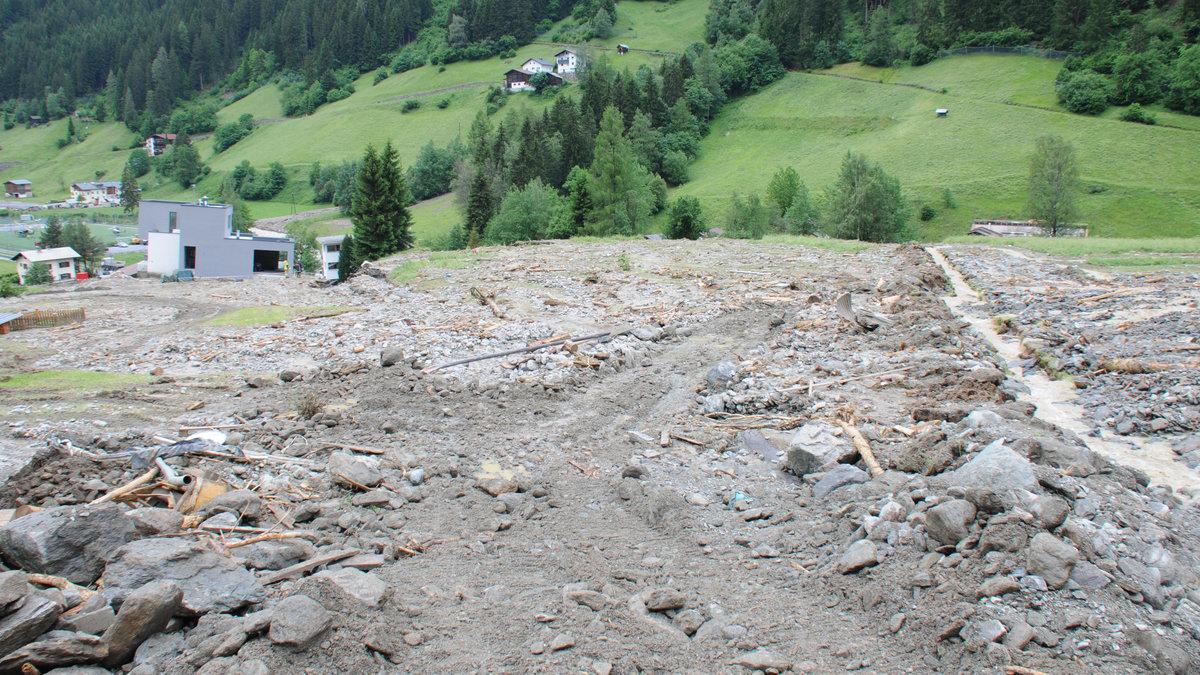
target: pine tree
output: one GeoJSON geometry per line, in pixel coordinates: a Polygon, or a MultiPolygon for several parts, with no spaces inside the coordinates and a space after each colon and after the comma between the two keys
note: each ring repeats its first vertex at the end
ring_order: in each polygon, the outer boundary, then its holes
{"type": "Polygon", "coordinates": [[[633,148],[623,132],[623,117],[616,108],[611,106],[604,111],[597,137],[591,171],[591,189],[597,233],[602,235],[619,234],[629,235],[637,233],[647,222],[653,200],[649,190],[647,171],[639,164],[633,148]]]}
{"type": "Polygon", "coordinates": [[[410,198],[398,161],[397,153],[389,140],[382,153],[377,153],[373,146],[368,146],[358,172],[356,189],[351,203],[350,216],[354,226],[356,254],[361,260],[377,260],[412,246],[411,227],[411,215],[407,209],[410,198]]]}
{"type": "Polygon", "coordinates": [[[383,211],[389,230],[389,239],[393,248],[390,253],[406,250],[412,248],[413,240],[411,232],[412,218],[408,208],[412,200],[407,185],[405,174],[399,163],[398,154],[389,139],[386,143],[380,158],[381,164],[381,173],[385,187],[384,199],[382,203],[383,211]]]}
{"type": "Polygon", "coordinates": [[[868,35],[863,62],[869,65],[881,67],[889,67],[895,59],[895,49],[892,32],[892,26],[889,12],[882,7],[873,12],[870,18],[868,35]]]}
{"type": "Polygon", "coordinates": [[[339,255],[339,260],[337,265],[339,281],[344,281],[350,277],[360,269],[362,260],[357,252],[358,248],[353,235],[348,233],[345,236],[340,246],[339,255]]]}
{"type": "Polygon", "coordinates": [[[486,175],[481,172],[477,172],[470,186],[467,204],[466,223],[468,246],[474,248],[483,240],[487,225],[494,213],[495,207],[490,183],[486,175]]]}
{"type": "Polygon", "coordinates": [[[134,167],[127,161],[122,174],[120,193],[120,203],[126,213],[132,213],[139,206],[141,199],[141,193],[134,167]]]}
{"type": "Polygon", "coordinates": [[[114,120],[118,119],[121,114],[121,98],[118,80],[112,70],[109,70],[106,79],[103,95],[103,105],[107,109],[108,117],[114,120]]]}
{"type": "Polygon", "coordinates": [[[48,219],[42,234],[41,243],[43,248],[55,248],[63,246],[63,228],[59,216],[50,216],[48,219]]]}

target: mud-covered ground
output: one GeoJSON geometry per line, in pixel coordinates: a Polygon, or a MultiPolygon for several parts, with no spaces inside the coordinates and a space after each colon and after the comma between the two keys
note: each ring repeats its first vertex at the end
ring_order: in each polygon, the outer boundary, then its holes
{"type": "MultiPolygon", "coordinates": [[[[1001,672],[1009,664],[1055,673],[1188,672],[1200,662],[1196,508],[1147,474],[1106,460],[1071,432],[1033,416],[1040,402],[988,340],[942,301],[951,288],[939,262],[917,247],[879,247],[853,252],[731,241],[557,244],[485,251],[476,257],[386,262],[403,270],[400,285],[367,276],[330,289],[280,279],[164,285],[144,280],[109,280],[96,289],[20,301],[90,308],[84,327],[18,333],[5,353],[11,369],[92,368],[144,376],[83,390],[0,389],[5,452],[43,453],[4,487],[2,506],[84,503],[139,475],[120,452],[176,438],[188,427],[226,425],[226,454],[246,453],[248,460],[183,455],[168,460],[252,492],[261,507],[234,509],[240,525],[305,532],[310,545],[288,553],[293,561],[348,547],[381,556],[364,568],[386,588],[367,601],[317,575],[270,585],[238,609],[175,621],[133,660],[140,672],[582,671],[587,672],[1001,672]],[[308,595],[330,612],[329,626],[303,647],[288,645],[262,623],[285,596],[308,595]],[[428,366],[567,334],[578,337],[617,328],[621,337],[423,373],[428,366]],[[224,312],[273,304],[359,310],[327,318],[306,309],[267,326],[212,325],[224,312]],[[858,431],[881,466],[878,474],[850,439],[858,431]],[[855,322],[838,315],[834,300],[851,292],[855,322]],[[472,286],[494,295],[499,315],[469,294],[472,286]],[[348,460],[370,486],[340,480],[348,460]],[[46,448],[83,448],[95,457],[46,448]]],[[[993,254],[954,248],[946,256],[996,303],[985,269],[993,254]]],[[[244,535],[160,534],[203,541],[235,562],[253,557],[231,543],[244,535]]],[[[1161,404],[1164,415],[1186,416],[1187,398],[1161,404]]],[[[1183,462],[1174,462],[1178,486],[1196,479],[1183,462]]],[[[1195,340],[1182,323],[1173,343],[1195,340]]]]}

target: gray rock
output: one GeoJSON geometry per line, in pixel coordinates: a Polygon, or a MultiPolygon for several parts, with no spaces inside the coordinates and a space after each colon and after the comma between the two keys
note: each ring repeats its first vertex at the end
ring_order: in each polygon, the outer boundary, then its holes
{"type": "Polygon", "coordinates": [[[268,636],[272,643],[298,650],[307,649],[332,623],[332,615],[316,601],[305,595],[293,595],[283,599],[273,607],[273,617],[268,632],[268,636]]]}
{"type": "Polygon", "coordinates": [[[1064,586],[1069,578],[1075,564],[1079,559],[1079,552],[1074,546],[1046,532],[1041,532],[1033,537],[1027,552],[1026,564],[1029,572],[1043,578],[1049,588],[1056,589],[1064,586]]]}
{"type": "Polygon", "coordinates": [[[381,352],[380,361],[382,367],[391,367],[404,361],[405,357],[404,351],[399,347],[388,347],[381,352]]]}
{"type": "Polygon", "coordinates": [[[8,571],[0,573],[0,609],[13,603],[25,596],[28,592],[28,587],[27,576],[24,572],[18,571],[8,571]]]}
{"type": "Polygon", "coordinates": [[[1165,604],[1166,598],[1161,586],[1162,582],[1161,571],[1156,568],[1147,566],[1138,561],[1131,558],[1121,558],[1118,562],[1118,567],[1121,573],[1127,577],[1137,588],[1141,592],[1146,603],[1157,609],[1162,609],[1165,604]]]}
{"type": "Polygon", "coordinates": [[[261,500],[257,494],[248,490],[233,490],[217,496],[204,505],[198,512],[202,515],[207,516],[222,513],[231,513],[239,516],[244,519],[257,520],[261,514],[261,500]]]}
{"type": "Polygon", "coordinates": [[[1000,621],[994,619],[976,621],[970,621],[960,630],[959,635],[964,641],[966,648],[970,651],[978,651],[986,646],[999,640],[1009,631],[1000,621]]]}
{"type": "Polygon", "coordinates": [[[940,544],[952,546],[956,545],[967,536],[970,526],[976,515],[976,508],[972,503],[962,499],[955,499],[936,505],[926,513],[926,530],[928,535],[940,544]]]}
{"type": "Polygon", "coordinates": [[[875,543],[870,540],[864,539],[857,541],[850,545],[837,564],[837,571],[843,574],[855,573],[867,567],[878,565],[878,551],[875,543]]]}
{"type": "Polygon", "coordinates": [[[943,474],[938,478],[952,486],[989,488],[998,491],[1020,488],[1031,491],[1036,489],[1037,482],[1031,462],[1007,447],[998,439],[984,448],[979,454],[955,471],[943,474]]]}
{"type": "Polygon", "coordinates": [[[1006,576],[995,576],[982,581],[977,591],[977,596],[981,598],[999,596],[1020,590],[1021,586],[1019,582],[1012,577],[1006,576]]]}
{"type": "Polygon", "coordinates": [[[219,555],[203,544],[176,538],[155,538],[131,542],[116,551],[102,578],[106,589],[120,596],[153,581],[160,580],[175,581],[183,589],[183,610],[189,614],[202,614],[210,612],[231,612],[250,604],[262,601],[265,592],[253,574],[232,560],[219,555]]]}
{"type": "Polygon", "coordinates": [[[786,465],[793,474],[800,476],[820,470],[828,464],[847,461],[856,456],[857,452],[849,440],[839,433],[839,428],[826,422],[809,422],[798,429],[791,435],[788,448],[786,465]]]}
{"type": "Polygon", "coordinates": [[[281,381],[286,382],[293,382],[302,379],[303,375],[300,371],[291,369],[286,369],[279,372],[278,376],[281,381]]]}
{"type": "Polygon", "coordinates": [[[95,635],[101,635],[114,623],[115,614],[111,607],[106,605],[98,609],[61,618],[59,622],[60,626],[68,630],[95,635]]]}
{"type": "Polygon", "coordinates": [[[137,666],[147,665],[152,667],[155,671],[162,670],[161,665],[167,661],[176,657],[186,649],[185,637],[181,631],[166,633],[158,633],[147,638],[137,649],[132,662],[137,666]]]}
{"type": "Polygon", "coordinates": [[[28,664],[39,670],[48,670],[56,667],[96,662],[104,657],[105,649],[100,638],[83,634],[75,634],[67,636],[51,638],[28,644],[22,648],[6,655],[0,662],[0,672],[23,672],[24,664],[28,664]]]}
{"type": "Polygon", "coordinates": [[[262,541],[233,550],[236,557],[244,561],[247,566],[257,570],[279,570],[311,557],[315,554],[315,547],[309,542],[302,539],[283,539],[262,541]]]}
{"type": "Polygon", "coordinates": [[[705,621],[704,616],[697,611],[691,609],[678,612],[674,618],[676,624],[686,635],[691,636],[695,634],[700,627],[705,621]]]}
{"type": "Polygon", "coordinates": [[[1003,641],[1004,645],[1011,649],[1023,650],[1036,637],[1036,630],[1024,621],[1016,620],[1010,625],[1009,630],[1003,641]]]}
{"type": "Polygon", "coordinates": [[[498,497],[503,494],[518,492],[519,486],[515,481],[498,477],[489,477],[480,479],[476,483],[476,487],[493,497],[498,497]]]}
{"type": "Polygon", "coordinates": [[[75,665],[73,666],[59,667],[45,673],[45,675],[112,675],[108,669],[97,666],[75,665]]]}
{"type": "Polygon", "coordinates": [[[1047,530],[1052,530],[1062,525],[1071,510],[1071,506],[1063,499],[1047,495],[1039,498],[1033,511],[1034,515],[1038,517],[1040,525],[1047,530]]]}
{"type": "Polygon", "coordinates": [[[388,584],[375,575],[355,569],[343,567],[337,570],[326,570],[311,576],[311,583],[327,584],[346,595],[355,599],[367,607],[378,608],[390,597],[391,589],[388,584]]]}
{"type": "Polygon", "coordinates": [[[179,585],[170,581],[153,581],[140,587],[125,598],[113,624],[104,634],[103,638],[108,652],[104,660],[106,666],[119,666],[129,661],[143,641],[153,634],[160,632],[183,607],[184,593],[179,585]]]}
{"type": "Polygon", "coordinates": [[[351,488],[361,485],[371,489],[377,486],[382,482],[383,478],[376,461],[342,452],[335,452],[330,455],[327,466],[327,472],[334,482],[351,488]]]}
{"type": "MultiPolygon", "coordinates": [[[[1002,419],[997,413],[987,410],[977,410],[972,412],[963,419],[960,424],[971,429],[988,428],[1002,423],[1002,419]]],[[[1003,380],[1003,374],[1001,373],[1001,380],[1003,380]]]]}
{"type": "Polygon", "coordinates": [[[740,656],[732,661],[730,665],[738,665],[756,671],[762,671],[773,670],[777,672],[788,670],[792,665],[792,661],[768,648],[760,648],[740,656]]]}
{"type": "Polygon", "coordinates": [[[127,510],[126,515],[133,520],[136,530],[141,537],[149,537],[174,534],[179,532],[182,526],[183,516],[180,512],[173,509],[149,507],[127,510]]]}
{"type": "Polygon", "coordinates": [[[0,655],[8,654],[24,646],[52,627],[61,613],[60,605],[40,594],[33,593],[25,596],[11,613],[0,619],[0,655]]]}
{"type": "Polygon", "coordinates": [[[644,602],[647,609],[651,611],[664,611],[683,608],[686,603],[686,599],[683,593],[675,589],[663,587],[664,588],[657,588],[647,591],[644,597],[644,602]]]}
{"type": "Polygon", "coordinates": [[[1074,582],[1084,589],[1093,590],[1105,587],[1113,581],[1113,577],[1109,574],[1095,565],[1085,560],[1076,563],[1070,575],[1070,580],[1074,582]]]}
{"type": "Polygon", "coordinates": [[[62,576],[75,583],[85,585],[93,583],[103,570],[105,557],[115,549],[138,537],[135,524],[118,505],[110,503],[94,506],[67,506],[51,508],[21,517],[0,528],[0,556],[9,563],[26,571],[62,576]]]}
{"type": "Polygon", "coordinates": [[[727,389],[737,374],[737,365],[731,361],[725,360],[711,367],[706,375],[706,381],[708,388],[711,392],[718,392],[727,389]]]}
{"type": "Polygon", "coordinates": [[[837,489],[850,485],[866,483],[870,480],[868,473],[850,464],[837,464],[812,486],[814,498],[823,499],[837,489]]]}

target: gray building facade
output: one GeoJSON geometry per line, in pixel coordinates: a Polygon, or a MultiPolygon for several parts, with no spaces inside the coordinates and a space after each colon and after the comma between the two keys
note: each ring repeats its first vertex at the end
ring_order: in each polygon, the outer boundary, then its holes
{"type": "Polygon", "coordinates": [[[217,277],[248,278],[258,274],[283,274],[285,260],[290,267],[294,262],[294,243],[291,239],[253,236],[233,231],[233,209],[231,205],[211,204],[204,199],[197,203],[154,200],[143,200],[139,206],[139,235],[148,245],[147,270],[155,274],[171,274],[183,270],[191,270],[196,277],[217,277]]]}

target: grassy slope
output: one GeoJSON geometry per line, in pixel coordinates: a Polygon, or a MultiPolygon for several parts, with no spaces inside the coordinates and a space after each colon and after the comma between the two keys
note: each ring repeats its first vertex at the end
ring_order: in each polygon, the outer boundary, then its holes
{"type": "Polygon", "coordinates": [[[77,127],[87,135],[83,143],[74,143],[60,150],[56,146],[56,141],[66,136],[68,121],[64,119],[30,129],[19,126],[7,131],[0,131],[0,165],[15,163],[0,171],[0,180],[23,178],[33,181],[34,202],[68,198],[70,183],[95,179],[95,171],[104,171],[106,179],[115,180],[119,178],[129,152],[128,147],[135,137],[123,125],[111,123],[78,123],[77,127]],[[114,152],[113,145],[121,149],[114,152]]]}
{"type": "Polygon", "coordinates": [[[763,191],[773,172],[781,166],[794,165],[815,193],[834,181],[842,156],[848,151],[862,152],[898,177],[909,195],[936,205],[940,212],[931,223],[923,224],[922,237],[934,239],[965,232],[974,217],[1024,216],[1028,160],[1035,137],[1049,133],[1060,134],[1077,145],[1084,185],[1102,188],[1102,193],[1080,195],[1082,217],[1098,236],[1200,236],[1200,133],[1178,129],[1144,126],[1029,106],[1053,106],[1053,78],[1059,64],[1033,57],[984,55],[948,58],[921,68],[878,70],[855,65],[837,68],[831,73],[874,79],[866,83],[825,74],[794,73],[757,95],[734,102],[716,120],[691,173],[693,180],[677,192],[702,197],[717,218],[732,191],[763,191]],[[944,187],[952,188],[958,208],[941,209],[941,194],[944,187]],[[877,82],[883,81],[946,88],[947,94],[877,82]],[[950,118],[938,119],[932,113],[937,106],[951,108],[950,118]]]}

